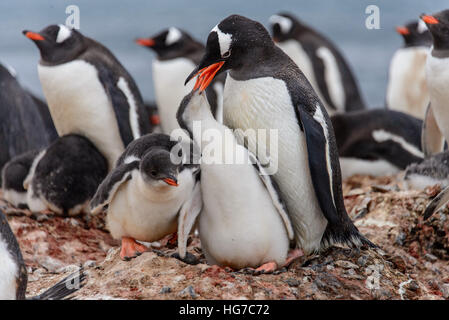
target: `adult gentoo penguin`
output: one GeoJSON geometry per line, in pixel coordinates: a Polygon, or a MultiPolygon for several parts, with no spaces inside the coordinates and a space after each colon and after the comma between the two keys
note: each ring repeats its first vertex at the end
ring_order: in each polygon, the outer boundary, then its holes
{"type": "MultiPolygon", "coordinates": [[[[199,216],[199,232],[203,251],[208,263],[240,269],[247,267],[257,268],[261,271],[272,271],[286,263],[289,246],[289,239],[293,240],[293,230],[284,205],[277,192],[277,187],[253,154],[237,142],[231,130],[215,120],[204,93],[200,89],[192,92],[184,98],[178,112],[178,117],[181,127],[187,129],[194,142],[201,147],[203,154],[201,161],[201,189],[203,201],[203,208],[199,216]],[[213,130],[221,139],[211,140],[207,133],[213,130]],[[242,160],[231,165],[225,160],[230,158],[242,160]],[[201,130],[194,130],[194,123],[201,123],[201,130]],[[250,160],[254,160],[254,166],[250,160]]],[[[187,221],[196,221],[195,212],[188,212],[187,221]]],[[[179,234],[185,239],[191,230],[183,228],[179,234]]],[[[200,88],[204,78],[198,81],[196,87],[200,88]]],[[[184,246],[180,252],[181,258],[185,251],[184,246]]]]}
{"type": "Polygon", "coordinates": [[[404,46],[396,51],[391,61],[389,71],[389,79],[386,100],[389,109],[405,112],[418,118],[423,119],[429,102],[429,95],[425,75],[427,54],[431,45],[432,39],[428,29],[423,21],[418,20],[396,28],[397,32],[403,37],[404,42],[404,46]]]}
{"type": "Polygon", "coordinates": [[[357,82],[348,64],[336,46],[327,38],[315,30],[304,24],[291,14],[285,13],[271,16],[269,20],[272,31],[273,39],[278,46],[296,63],[309,81],[323,103],[329,113],[359,110],[366,108],[358,87],[357,82]]]}
{"type": "MultiPolygon", "coordinates": [[[[183,159],[189,150],[183,150],[177,142],[172,141],[168,135],[154,133],[142,137],[129,144],[125,151],[120,157],[116,166],[100,185],[90,204],[93,213],[97,213],[107,206],[107,226],[113,237],[122,241],[121,258],[125,260],[132,258],[146,251],[146,247],[135,240],[150,242],[158,240],[176,231],[179,222],[180,229],[185,222],[187,213],[195,215],[201,210],[201,194],[199,184],[199,166],[185,162],[191,158],[183,159]]],[[[178,238],[180,243],[186,243],[187,239],[178,238]]]]}
{"type": "Polygon", "coordinates": [[[380,108],[378,109],[364,110],[347,113],[335,114],[331,117],[332,124],[335,134],[340,160],[341,170],[343,179],[355,174],[361,174],[377,176],[391,175],[405,169],[409,164],[421,162],[424,157],[421,147],[421,135],[422,121],[412,116],[401,112],[380,108]]]}
{"type": "MultiPolygon", "coordinates": [[[[28,278],[26,268],[18,242],[11,229],[4,213],[0,209],[0,300],[21,300],[25,299],[28,278]]],[[[38,296],[32,297],[29,299],[48,300],[57,300],[62,299],[75,292],[84,285],[85,273],[81,270],[64,279],[38,296]]]]}
{"type": "Polygon", "coordinates": [[[280,189],[280,194],[287,207],[294,230],[297,244],[306,254],[321,249],[334,243],[343,243],[354,247],[372,243],[361,235],[348,216],[343,201],[338,153],[333,130],[326,111],[309,83],[297,66],[282,50],[275,45],[267,31],[260,23],[238,15],[231,15],[213,28],[208,37],[205,55],[197,67],[185,81],[188,81],[197,74],[204,79],[200,88],[204,89],[216,74],[229,69],[224,90],[224,124],[232,129],[240,129],[244,131],[251,129],[278,130],[278,140],[268,143],[277,145],[277,151],[267,155],[261,154],[260,150],[271,150],[270,146],[258,144],[254,136],[246,136],[249,151],[257,155],[260,162],[278,170],[273,176],[280,189]]]}
{"type": "MultiPolygon", "coordinates": [[[[42,113],[40,108],[29,92],[22,88],[15,76],[15,72],[0,64],[0,162],[0,169],[12,158],[30,150],[46,147],[55,138],[53,125],[51,123],[47,126],[42,113]]],[[[2,179],[0,176],[0,183],[2,179]]]]}
{"type": "MultiPolygon", "coordinates": [[[[427,81],[430,97],[430,103],[427,110],[423,130],[423,145],[427,156],[441,151],[444,144],[444,140],[449,141],[449,117],[447,113],[447,104],[449,100],[449,19],[449,10],[445,10],[432,15],[422,15],[421,18],[427,25],[432,35],[433,41],[433,45],[428,55],[426,66],[426,73],[427,81]]],[[[449,200],[449,187],[447,187],[438,195],[433,199],[426,209],[424,216],[425,218],[429,217],[449,200]]],[[[438,155],[432,157],[437,159],[438,155]]]]}
{"type": "Polygon", "coordinates": [[[140,93],[133,79],[125,69],[109,50],[99,43],[83,35],[78,31],[62,25],[50,25],[38,33],[23,30],[23,34],[34,42],[40,51],[41,59],[38,65],[39,78],[57,131],[60,136],[73,133],[83,135],[89,139],[107,159],[110,169],[114,166],[115,162],[129,142],[149,132],[148,116],[144,107],[140,93]]]}
{"type": "MultiPolygon", "coordinates": [[[[154,51],[157,55],[152,64],[155,94],[161,120],[161,126],[164,133],[169,134],[175,129],[179,128],[176,118],[177,109],[183,97],[191,91],[193,85],[184,86],[183,80],[188,76],[191,71],[199,62],[204,52],[204,45],[196,40],[185,31],[174,27],[170,27],[149,38],[140,38],[135,41],[140,45],[146,47],[154,51]]],[[[222,114],[222,95],[224,78],[218,78],[207,91],[207,95],[213,109],[213,113],[221,122],[222,114]]]]}

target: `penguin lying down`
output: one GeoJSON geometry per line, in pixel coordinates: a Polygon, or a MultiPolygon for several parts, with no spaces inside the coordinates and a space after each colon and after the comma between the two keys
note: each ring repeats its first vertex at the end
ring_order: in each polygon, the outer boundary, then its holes
{"type": "MultiPolygon", "coordinates": [[[[258,271],[269,272],[287,264],[289,243],[295,236],[285,207],[278,194],[277,186],[254,155],[238,142],[241,137],[235,136],[231,130],[214,119],[204,91],[195,90],[185,97],[181,103],[177,116],[181,127],[187,130],[195,143],[201,147],[202,154],[201,165],[201,190],[203,202],[203,211],[188,211],[185,219],[190,222],[180,225],[178,235],[179,239],[185,239],[189,233],[190,229],[198,214],[198,225],[202,248],[208,263],[239,269],[247,267],[254,268],[258,271]],[[242,159],[242,163],[225,164],[230,155],[237,159],[242,159]],[[201,121],[201,132],[193,132],[193,122],[201,121]],[[211,140],[206,131],[215,131],[220,139],[211,140]],[[214,150],[212,158],[205,158],[205,149],[214,150]]],[[[179,252],[182,259],[186,253],[185,242],[179,244],[179,252]]]]}
{"type": "Polygon", "coordinates": [[[39,151],[32,151],[14,158],[7,163],[2,171],[3,181],[2,186],[4,193],[5,200],[18,207],[27,205],[32,212],[39,212],[49,210],[62,215],[76,215],[83,212],[88,213],[88,203],[94,194],[102,180],[106,176],[108,168],[106,159],[89,140],[82,136],[71,134],[57,138],[47,149],[39,151]]]}
{"type": "MultiPolygon", "coordinates": [[[[27,286],[27,273],[26,268],[18,242],[11,229],[4,213],[0,209],[0,300],[24,300],[27,286]]],[[[41,294],[37,296],[29,298],[35,300],[59,300],[67,297],[75,292],[84,285],[85,275],[83,271],[79,270],[59,282],[41,294]]]]}
{"type": "MultiPolygon", "coordinates": [[[[199,178],[199,166],[192,163],[186,155],[192,146],[191,142],[185,146],[173,140],[168,135],[155,133],[146,135],[130,143],[118,160],[115,167],[107,176],[99,187],[90,204],[93,215],[107,207],[107,226],[113,237],[122,241],[120,256],[125,260],[135,257],[146,251],[147,247],[135,241],[153,242],[173,233],[178,229],[188,229],[192,227],[194,220],[189,220],[190,215],[196,216],[201,209],[202,205],[199,178]]],[[[186,246],[188,233],[183,237],[178,236],[178,243],[186,246]]]]}
{"type": "Polygon", "coordinates": [[[421,135],[422,121],[405,113],[386,109],[373,109],[340,114],[334,114],[331,119],[337,142],[343,179],[356,174],[379,176],[395,174],[404,169],[410,164],[422,162],[424,155],[421,148],[421,135]]]}

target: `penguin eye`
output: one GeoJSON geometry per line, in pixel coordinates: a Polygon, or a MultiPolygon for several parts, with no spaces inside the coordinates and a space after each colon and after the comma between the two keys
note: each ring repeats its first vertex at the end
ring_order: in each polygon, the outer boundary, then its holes
{"type": "Polygon", "coordinates": [[[153,177],[157,175],[157,172],[154,170],[153,169],[150,173],[152,177],[153,175],[153,177]]]}
{"type": "Polygon", "coordinates": [[[229,50],[223,54],[222,57],[223,58],[228,58],[231,54],[231,50],[229,50]]]}

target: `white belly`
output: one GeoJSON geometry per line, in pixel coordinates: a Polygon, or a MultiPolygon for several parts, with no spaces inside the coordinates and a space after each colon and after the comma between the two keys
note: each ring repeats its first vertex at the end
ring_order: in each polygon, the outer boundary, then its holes
{"type": "Polygon", "coordinates": [[[312,62],[308,55],[297,40],[287,40],[276,44],[297,64],[297,65],[304,74],[310,83],[320,99],[326,108],[327,112],[331,114],[335,112],[335,110],[329,107],[320,90],[317,83],[314,71],[312,62]]]}
{"type": "MultiPolygon", "coordinates": [[[[225,83],[224,100],[224,123],[232,128],[240,128],[244,130],[251,128],[256,129],[278,129],[278,135],[277,148],[271,144],[277,141],[267,141],[268,149],[271,149],[270,156],[271,161],[278,169],[274,177],[280,188],[283,199],[286,203],[297,238],[305,251],[309,252],[320,247],[320,242],[326,226],[327,222],[322,213],[313,187],[308,163],[307,150],[305,137],[299,126],[285,83],[281,80],[270,78],[262,78],[245,81],[235,81],[229,74],[225,83]]],[[[256,154],[256,140],[249,138],[248,147],[250,151],[256,154]]]]}
{"type": "MultiPolygon", "coordinates": [[[[199,220],[200,235],[203,250],[209,263],[229,266],[238,269],[245,267],[257,267],[269,261],[275,261],[279,266],[284,263],[287,255],[289,243],[286,228],[266,188],[252,164],[248,163],[232,164],[210,164],[203,161],[201,165],[201,186],[203,201],[203,208],[199,220]]],[[[245,148],[236,144],[233,138],[225,141],[229,142],[223,149],[221,163],[224,163],[230,154],[235,155],[235,159],[247,159],[247,152],[245,148]]],[[[227,128],[228,134],[233,135],[227,128]]]]}
{"type": "Polygon", "coordinates": [[[389,81],[387,91],[387,104],[390,109],[399,111],[410,114],[418,118],[423,119],[429,100],[429,94],[426,81],[426,63],[428,48],[424,47],[414,47],[412,48],[404,48],[397,50],[391,61],[389,73],[389,81]]]}
{"type": "Polygon", "coordinates": [[[132,175],[132,179],[122,185],[117,192],[109,206],[107,214],[107,226],[114,238],[119,239],[122,237],[131,237],[140,241],[150,242],[159,240],[165,236],[176,231],[177,225],[177,214],[181,206],[190,195],[193,189],[194,180],[189,170],[185,170],[181,172],[178,178],[179,187],[166,186],[163,190],[156,192],[148,187],[141,177],[139,171],[135,170],[132,175]]]}
{"type": "Polygon", "coordinates": [[[82,60],[76,60],[61,65],[49,66],[38,65],[38,71],[40,80],[56,130],[60,136],[72,133],[82,135],[88,138],[108,160],[109,167],[113,167],[116,160],[125,149],[121,138],[115,113],[110,101],[98,77],[94,66],[82,60]]]}
{"type": "Polygon", "coordinates": [[[193,88],[195,81],[191,81],[186,85],[184,86],[185,79],[193,70],[196,66],[191,61],[185,58],[178,58],[166,61],[153,60],[153,77],[156,99],[159,115],[161,119],[161,126],[164,133],[169,134],[175,129],[180,128],[176,118],[177,111],[182,100],[193,88]]]}
{"type": "Polygon", "coordinates": [[[397,173],[401,170],[389,162],[382,160],[365,160],[354,158],[344,157],[340,157],[340,162],[342,178],[345,179],[350,177],[356,174],[376,176],[385,176],[392,175],[397,173]]]}
{"type": "Polygon", "coordinates": [[[429,51],[426,67],[426,75],[432,109],[434,113],[436,121],[440,130],[447,141],[449,141],[449,112],[448,108],[449,100],[449,58],[442,59],[433,57],[429,51]]]}
{"type": "Polygon", "coordinates": [[[7,244],[3,238],[2,234],[0,234],[0,300],[16,300],[16,278],[18,275],[18,268],[14,260],[7,248],[7,244]]]}

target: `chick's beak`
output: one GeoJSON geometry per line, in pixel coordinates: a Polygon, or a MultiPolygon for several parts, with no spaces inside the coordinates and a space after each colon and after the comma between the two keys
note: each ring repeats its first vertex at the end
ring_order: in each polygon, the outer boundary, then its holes
{"type": "Polygon", "coordinates": [[[174,186],[178,186],[177,180],[173,178],[164,178],[163,181],[169,185],[174,186]]]}

